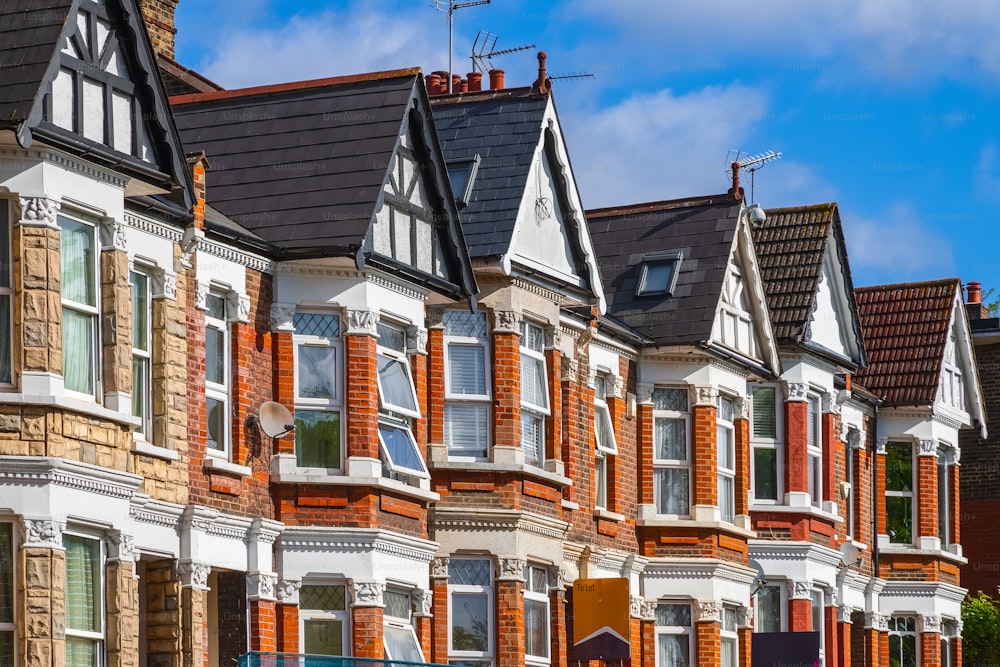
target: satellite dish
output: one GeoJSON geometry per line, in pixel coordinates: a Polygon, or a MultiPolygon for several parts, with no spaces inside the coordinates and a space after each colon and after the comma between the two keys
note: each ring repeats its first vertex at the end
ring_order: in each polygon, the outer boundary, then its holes
{"type": "Polygon", "coordinates": [[[842,555],[842,564],[847,567],[861,564],[861,556],[860,551],[852,542],[845,542],[841,544],[840,550],[842,555]]]}
{"type": "Polygon", "coordinates": [[[265,434],[273,438],[279,438],[293,431],[295,427],[293,415],[286,407],[279,403],[272,401],[268,401],[261,405],[259,411],[259,420],[261,428],[265,434]]]}
{"type": "Polygon", "coordinates": [[[753,559],[749,559],[748,566],[756,572],[756,574],[752,584],[751,598],[767,584],[767,579],[762,566],[759,562],[753,559]]]}

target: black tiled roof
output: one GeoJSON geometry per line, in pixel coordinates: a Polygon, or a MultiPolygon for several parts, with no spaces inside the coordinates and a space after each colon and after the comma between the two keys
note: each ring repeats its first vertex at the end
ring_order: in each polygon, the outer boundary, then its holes
{"type": "Polygon", "coordinates": [[[608,314],[661,345],[705,342],[710,338],[738,222],[740,203],[726,194],[706,197],[587,211],[588,221],[606,294],[608,314]],[[683,257],[672,296],[635,296],[644,254],[682,251],[683,257]]]}
{"type": "Polygon", "coordinates": [[[172,98],[177,125],[187,150],[205,151],[210,160],[207,187],[213,206],[236,222],[276,246],[296,254],[320,253],[319,248],[348,250],[358,248],[368,231],[413,90],[419,76],[417,69],[394,72],[172,98]]]}
{"type": "Polygon", "coordinates": [[[471,257],[484,257],[501,255],[509,249],[517,215],[523,196],[533,157],[541,139],[542,122],[547,102],[547,97],[531,96],[529,87],[460,96],[432,97],[435,124],[446,160],[451,161],[480,156],[480,162],[469,203],[461,212],[464,233],[471,257]]]}
{"type": "Polygon", "coordinates": [[[0,5],[0,122],[8,127],[27,119],[43,82],[48,67],[59,47],[59,39],[73,0],[4,0],[0,5]]]}

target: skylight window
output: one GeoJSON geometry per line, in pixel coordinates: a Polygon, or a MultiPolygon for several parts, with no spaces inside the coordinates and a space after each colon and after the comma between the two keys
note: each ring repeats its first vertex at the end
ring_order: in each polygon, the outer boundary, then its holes
{"type": "Polygon", "coordinates": [[[473,158],[453,161],[447,164],[448,173],[452,191],[456,202],[460,207],[468,204],[471,198],[472,191],[481,157],[477,154],[473,158]]]}
{"type": "Polygon", "coordinates": [[[661,295],[671,295],[676,284],[677,276],[680,264],[683,258],[682,253],[665,253],[644,255],[640,269],[640,274],[636,292],[636,296],[661,295]]]}

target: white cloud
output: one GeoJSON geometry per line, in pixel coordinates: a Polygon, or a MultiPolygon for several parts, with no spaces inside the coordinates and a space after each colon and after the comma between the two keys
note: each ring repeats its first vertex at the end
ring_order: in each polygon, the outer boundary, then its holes
{"type": "Polygon", "coordinates": [[[731,183],[726,160],[729,149],[742,144],[752,125],[765,115],[768,101],[761,91],[739,85],[706,88],[690,94],[677,96],[668,90],[637,94],[606,108],[586,108],[563,114],[563,124],[572,158],[574,170],[585,205],[590,208],[695,195],[725,192],[731,183]]]}
{"type": "Polygon", "coordinates": [[[852,270],[856,285],[902,282],[912,280],[935,279],[955,274],[954,250],[948,238],[929,226],[907,203],[895,203],[878,217],[857,216],[841,210],[852,270]]]}

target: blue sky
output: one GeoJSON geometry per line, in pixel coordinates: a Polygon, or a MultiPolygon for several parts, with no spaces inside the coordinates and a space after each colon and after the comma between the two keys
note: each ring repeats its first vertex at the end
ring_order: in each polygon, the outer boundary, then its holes
{"type": "MultiPolygon", "coordinates": [[[[469,52],[479,29],[498,35],[497,49],[533,44],[538,48],[496,59],[510,87],[529,84],[536,77],[536,50],[546,50],[550,75],[593,72],[593,79],[555,81],[555,96],[583,202],[588,208],[722,192],[728,188],[730,150],[783,152],[783,157],[757,172],[755,198],[765,207],[839,202],[856,286],[956,276],[1000,288],[1000,228],[995,211],[1000,195],[1000,130],[993,121],[1000,97],[1000,3],[984,0],[948,4],[926,0],[843,0],[834,4],[788,0],[567,0],[563,1],[493,0],[492,4],[455,12],[455,71],[470,72],[469,52]]],[[[181,0],[177,14],[177,59],[228,88],[414,66],[427,72],[447,69],[447,23],[430,0],[181,0]]]]}

